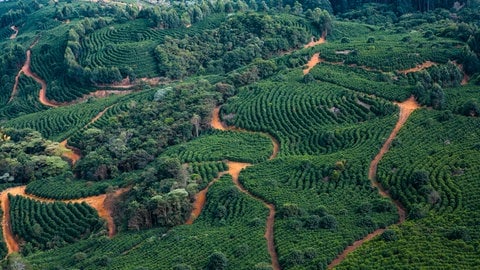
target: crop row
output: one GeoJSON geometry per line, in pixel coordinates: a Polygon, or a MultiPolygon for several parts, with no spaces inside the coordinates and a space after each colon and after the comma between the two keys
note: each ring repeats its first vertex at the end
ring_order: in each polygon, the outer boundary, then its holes
{"type": "Polygon", "coordinates": [[[213,131],[212,133],[203,135],[192,141],[171,147],[163,153],[170,156],[177,156],[183,162],[219,161],[223,160],[227,160],[244,162],[257,163],[266,160],[272,153],[273,147],[271,141],[266,135],[254,133],[233,131],[213,131]]]}
{"type": "Polygon", "coordinates": [[[408,263],[417,268],[431,267],[462,268],[466,269],[475,268],[479,261],[475,243],[480,239],[478,230],[480,199],[479,195],[480,185],[476,179],[480,178],[478,159],[478,142],[480,123],[477,118],[452,115],[447,119],[442,116],[443,112],[427,111],[420,111],[413,114],[407,124],[403,127],[389,152],[384,157],[378,167],[378,180],[408,209],[408,217],[412,219],[394,231],[394,237],[387,240],[379,239],[362,247],[345,261],[338,269],[347,269],[361,261],[373,268],[383,267],[392,268],[408,263]]]}
{"type": "Polygon", "coordinates": [[[148,27],[148,22],[144,20],[137,20],[123,24],[106,27],[93,33],[82,40],[82,48],[85,53],[81,56],[80,63],[93,69],[97,67],[105,66],[110,67],[131,67],[138,77],[153,77],[158,74],[156,61],[153,52],[154,47],[159,43],[163,43],[166,36],[177,38],[181,38],[187,35],[195,34],[207,29],[218,27],[219,23],[224,20],[224,15],[215,15],[189,28],[162,29],[155,29],[148,27]]]}
{"type": "Polygon", "coordinates": [[[318,80],[322,82],[328,82],[359,92],[373,95],[391,100],[403,101],[411,95],[412,88],[411,86],[399,85],[388,82],[384,82],[376,80],[371,76],[374,74],[378,74],[378,77],[383,77],[378,73],[373,73],[372,71],[372,75],[366,76],[365,71],[358,68],[335,64],[321,63],[311,70],[311,74],[318,80]]]}
{"type": "Polygon", "coordinates": [[[228,168],[225,162],[202,162],[200,163],[190,163],[189,166],[190,169],[192,174],[192,178],[197,178],[193,176],[193,175],[197,175],[201,178],[199,179],[195,179],[199,185],[199,190],[203,189],[209,182],[217,176],[219,172],[226,171],[228,168]]]}
{"type": "Polygon", "coordinates": [[[18,128],[30,128],[39,131],[43,136],[43,137],[60,141],[68,137],[89,123],[89,121],[106,107],[116,101],[118,97],[114,97],[94,102],[89,102],[73,105],[66,107],[60,107],[18,117],[5,123],[5,126],[8,126],[18,128]]]}
{"type": "Polygon", "coordinates": [[[376,190],[371,188],[367,179],[364,161],[368,155],[361,155],[353,154],[359,158],[352,157],[344,162],[335,160],[341,155],[311,156],[295,156],[278,159],[247,168],[240,176],[240,180],[243,185],[257,196],[273,203],[277,210],[275,229],[275,241],[280,263],[282,269],[295,269],[313,266],[321,270],[350,244],[376,229],[394,223],[398,217],[395,208],[389,200],[381,199],[376,190]],[[335,177],[339,173],[338,179],[335,177]]]}
{"type": "Polygon", "coordinates": [[[39,197],[52,199],[65,200],[82,198],[106,193],[107,188],[116,184],[114,181],[89,182],[83,180],[71,179],[67,180],[63,177],[43,179],[30,182],[26,188],[26,193],[34,195],[39,197]]]}
{"type": "Polygon", "coordinates": [[[370,36],[362,36],[354,38],[350,42],[346,43],[333,42],[317,49],[325,60],[332,62],[343,62],[348,65],[352,64],[380,70],[388,72],[409,69],[428,60],[441,63],[445,63],[449,60],[457,58],[461,50],[457,48],[458,42],[450,40],[439,40],[431,41],[422,37],[414,36],[417,34],[403,36],[390,34],[386,38],[380,30],[370,36]]]}
{"type": "Polygon", "coordinates": [[[79,239],[87,237],[91,234],[101,229],[104,225],[93,208],[84,203],[80,204],[67,204],[59,202],[49,203],[43,203],[30,199],[19,196],[13,196],[9,195],[10,205],[10,214],[13,233],[32,245],[37,248],[42,249],[46,249],[64,245],[66,243],[73,243],[79,239]]]}
{"type": "Polygon", "coordinates": [[[154,77],[157,72],[157,65],[154,57],[152,44],[143,42],[139,43],[131,43],[127,44],[111,45],[102,49],[94,53],[90,53],[85,59],[85,63],[88,63],[88,66],[92,68],[105,66],[108,67],[131,67],[135,72],[138,77],[154,77]]]}
{"type": "Polygon", "coordinates": [[[19,78],[17,92],[13,100],[6,105],[0,108],[0,118],[12,119],[13,118],[20,115],[32,113],[40,111],[47,109],[47,107],[38,102],[38,94],[41,87],[40,85],[36,83],[33,79],[22,74],[19,78]]]}

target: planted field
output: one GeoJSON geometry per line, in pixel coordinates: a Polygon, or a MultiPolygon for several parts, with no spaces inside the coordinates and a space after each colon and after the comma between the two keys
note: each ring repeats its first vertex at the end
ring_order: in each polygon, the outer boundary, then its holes
{"type": "Polygon", "coordinates": [[[378,228],[384,227],[395,222],[398,218],[395,207],[389,200],[381,198],[375,189],[370,188],[369,182],[365,180],[364,171],[365,165],[357,160],[348,159],[344,170],[340,172],[338,168],[338,160],[342,154],[319,157],[312,157],[308,156],[281,158],[251,167],[240,175],[240,180],[243,185],[254,194],[274,204],[277,210],[275,222],[275,243],[282,269],[295,269],[313,266],[323,270],[345,247],[378,228]]]}
{"type": "Polygon", "coordinates": [[[137,77],[152,77],[157,76],[158,72],[157,62],[154,55],[154,49],[159,43],[162,44],[167,36],[175,38],[181,38],[185,36],[200,33],[205,30],[217,27],[225,19],[225,15],[220,14],[214,15],[203,21],[195,24],[188,28],[163,29],[154,29],[149,26],[149,22],[141,19],[123,24],[118,24],[106,27],[85,37],[82,43],[83,50],[89,53],[83,55],[80,61],[80,65],[92,68],[104,66],[109,67],[131,67],[134,71],[137,77]]]}
{"type": "Polygon", "coordinates": [[[274,150],[269,138],[265,135],[253,133],[233,131],[216,131],[209,134],[203,135],[196,139],[187,143],[174,146],[165,151],[163,155],[176,156],[183,162],[190,162],[213,161],[227,160],[243,162],[256,163],[266,160],[274,150]]]}
{"type": "Polygon", "coordinates": [[[86,102],[65,107],[61,107],[22,116],[16,118],[6,122],[4,126],[19,128],[30,128],[39,131],[43,137],[58,141],[61,141],[70,136],[88,124],[92,118],[93,118],[105,108],[117,102],[120,97],[112,97],[94,102],[86,102]]]}
{"type": "Polygon", "coordinates": [[[359,260],[374,268],[381,266],[391,268],[407,262],[415,267],[475,268],[479,263],[478,251],[475,244],[480,238],[478,227],[480,201],[478,197],[479,182],[474,179],[479,179],[478,152],[478,143],[480,123],[476,118],[452,115],[450,119],[442,119],[442,112],[420,111],[413,114],[411,120],[400,133],[392,148],[380,163],[378,169],[378,179],[391,194],[406,206],[410,220],[394,230],[394,238],[379,239],[366,245],[348,258],[343,266],[347,268],[359,264],[359,260]]]}
{"type": "Polygon", "coordinates": [[[131,269],[132,264],[143,268],[171,269],[176,266],[187,265],[195,269],[200,269],[206,266],[210,255],[215,252],[220,252],[227,258],[229,267],[236,269],[253,269],[257,265],[269,265],[270,261],[264,236],[265,230],[265,220],[269,210],[261,203],[240,192],[231,182],[231,177],[224,176],[210,188],[207,194],[207,204],[199,217],[194,224],[178,226],[166,232],[153,230],[135,233],[136,237],[121,234],[108,241],[100,239],[89,245],[85,241],[75,244],[76,248],[65,247],[29,257],[29,261],[38,268],[50,268],[60,264],[65,267],[81,267],[85,269],[131,269]],[[76,261],[72,255],[82,252],[87,255],[84,261],[76,261]],[[52,264],[50,258],[55,258],[55,262],[59,264],[52,264]],[[110,255],[108,259],[104,259],[106,252],[110,255]],[[103,258],[106,264],[98,264],[103,258]]]}
{"type": "Polygon", "coordinates": [[[192,174],[191,177],[194,179],[199,177],[201,178],[196,180],[199,185],[199,191],[206,187],[209,182],[217,176],[219,172],[226,171],[228,168],[226,163],[222,162],[201,162],[199,163],[189,163],[189,167],[192,174]]]}
{"type": "Polygon", "coordinates": [[[48,109],[49,108],[41,104],[38,100],[38,96],[41,86],[35,82],[35,80],[22,74],[19,77],[15,95],[11,102],[0,108],[0,118],[6,119],[10,119],[14,118],[18,116],[36,112],[48,109]]]}
{"type": "Polygon", "coordinates": [[[47,32],[39,39],[37,44],[31,49],[31,71],[37,75],[47,83],[46,98],[49,100],[53,100],[59,102],[65,102],[74,100],[94,90],[93,88],[82,85],[76,81],[67,78],[66,74],[67,70],[66,69],[64,56],[66,47],[68,28],[64,25],[47,32]]]}
{"type": "Polygon", "coordinates": [[[462,44],[458,41],[450,39],[436,38],[425,38],[423,33],[419,31],[406,32],[402,34],[395,33],[396,30],[381,30],[374,26],[370,26],[371,32],[365,35],[341,36],[344,32],[348,33],[350,28],[358,29],[363,27],[353,25],[350,27],[346,26],[347,23],[342,23],[336,33],[336,40],[319,47],[315,51],[320,52],[321,57],[329,62],[342,62],[347,65],[354,65],[390,72],[412,68],[428,60],[439,63],[446,63],[448,60],[459,59],[462,50],[457,46],[462,44]]]}
{"type": "Polygon", "coordinates": [[[272,135],[279,140],[281,147],[280,155],[321,154],[342,150],[362,144],[367,140],[374,140],[380,143],[382,137],[389,133],[385,128],[385,123],[393,124],[394,118],[381,116],[390,114],[395,110],[393,105],[371,98],[355,94],[344,88],[328,83],[314,83],[306,84],[294,82],[282,83],[265,82],[252,87],[243,89],[236,100],[224,106],[222,112],[228,123],[249,130],[262,131],[272,135]]]}
{"type": "Polygon", "coordinates": [[[387,75],[377,72],[371,72],[358,68],[335,64],[331,64],[324,62],[317,65],[311,70],[310,74],[321,83],[322,82],[327,82],[341,86],[355,91],[373,95],[390,100],[402,101],[408,98],[412,94],[413,86],[396,84],[392,82],[391,78],[387,75]]]}
{"type": "Polygon", "coordinates": [[[61,200],[67,200],[88,197],[106,193],[107,189],[108,188],[119,184],[119,181],[108,181],[94,182],[76,179],[67,179],[63,176],[56,178],[41,179],[29,183],[26,188],[26,193],[34,195],[43,198],[61,200]]]}
{"type": "Polygon", "coordinates": [[[9,196],[10,204],[10,215],[12,232],[19,237],[29,243],[33,248],[44,249],[62,246],[68,243],[72,243],[80,239],[85,238],[94,233],[98,232],[105,224],[100,220],[95,210],[86,204],[67,204],[58,202],[52,203],[43,203],[19,196],[9,196]]]}

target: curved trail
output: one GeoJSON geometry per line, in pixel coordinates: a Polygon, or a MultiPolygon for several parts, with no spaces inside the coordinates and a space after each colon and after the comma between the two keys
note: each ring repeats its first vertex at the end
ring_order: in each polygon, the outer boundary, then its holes
{"type": "MultiPolygon", "coordinates": [[[[81,151],[77,148],[68,145],[68,138],[60,142],[60,146],[64,147],[66,150],[62,155],[64,157],[70,160],[71,161],[71,165],[74,165],[77,161],[81,159],[81,151]]],[[[114,105],[112,105],[105,108],[105,109],[100,112],[86,124],[83,128],[87,128],[88,126],[96,121],[109,109],[114,105]]]]}
{"type": "MultiPolygon", "coordinates": [[[[17,94],[18,82],[20,77],[22,73],[27,76],[32,78],[42,86],[39,93],[39,99],[40,103],[46,106],[53,107],[66,106],[81,102],[86,100],[91,97],[99,97],[97,98],[105,97],[111,94],[128,94],[132,92],[132,90],[98,90],[85,95],[80,98],[70,102],[61,103],[56,101],[50,100],[46,97],[46,92],[47,86],[46,82],[37,75],[31,71],[30,67],[31,61],[31,50],[29,49],[26,53],[26,60],[20,71],[18,73],[15,78],[15,83],[13,88],[12,93],[8,102],[11,102],[17,94]]],[[[64,140],[59,144],[69,150],[62,155],[71,161],[72,165],[76,163],[81,157],[79,150],[73,147],[67,145],[67,140],[64,140]]],[[[111,106],[109,106],[102,111],[89,122],[85,127],[99,119],[111,106]]],[[[34,43],[30,48],[36,44],[34,43]]]]}
{"type": "MultiPolygon", "coordinates": [[[[421,107],[415,100],[413,96],[403,102],[399,103],[395,103],[400,109],[399,118],[394,128],[377,155],[375,157],[370,164],[368,176],[372,186],[377,188],[380,195],[389,199],[392,200],[396,207],[399,215],[399,221],[395,224],[400,224],[404,222],[406,217],[405,209],[399,201],[393,200],[389,194],[376,179],[377,166],[379,162],[390,147],[392,142],[413,111],[421,107]]],[[[328,269],[332,269],[343,261],[348,254],[354,251],[364,243],[383,233],[386,229],[378,229],[349,246],[334,260],[328,265],[328,269]]]]}
{"type": "MultiPolygon", "coordinates": [[[[240,191],[244,193],[258,201],[262,202],[269,210],[269,216],[267,217],[265,237],[267,241],[267,245],[268,251],[271,257],[271,263],[274,270],[279,270],[280,266],[278,260],[278,256],[275,249],[274,238],[274,228],[275,206],[266,202],[259,198],[253,195],[241,185],[238,179],[240,172],[245,168],[253,164],[231,161],[227,161],[228,171],[219,173],[218,177],[208,184],[206,188],[201,191],[195,196],[194,209],[191,216],[187,221],[186,224],[192,224],[195,218],[199,216],[206,202],[206,195],[208,188],[222,176],[226,174],[230,174],[234,183],[240,191]]],[[[231,126],[227,128],[221,121],[219,116],[220,106],[213,109],[211,124],[212,128],[219,130],[234,130],[248,132],[248,131],[231,126]]],[[[269,160],[275,158],[279,151],[280,146],[277,140],[267,133],[271,140],[273,145],[273,150],[272,154],[269,158],[269,160]]]]}
{"type": "Polygon", "coordinates": [[[65,147],[63,148],[67,149],[62,155],[62,157],[64,157],[70,160],[72,165],[74,165],[77,161],[81,159],[81,154],[80,150],[71,146],[67,145],[68,142],[67,139],[66,139],[61,142],[60,141],[60,146],[65,147]]]}
{"type": "MultiPolygon", "coordinates": [[[[40,103],[44,105],[49,107],[53,107],[66,106],[74,104],[87,100],[88,98],[95,97],[100,98],[105,97],[111,94],[128,94],[134,91],[133,90],[126,90],[136,86],[131,84],[125,85],[120,85],[116,86],[106,85],[106,87],[124,88],[125,90],[99,90],[86,94],[79,98],[75,100],[68,102],[58,102],[53,100],[49,100],[46,95],[47,83],[36,74],[32,72],[30,67],[31,63],[31,51],[30,49],[26,51],[26,59],[24,64],[19,72],[15,78],[15,83],[9,101],[10,102],[13,100],[17,93],[18,83],[19,78],[22,73],[29,77],[33,78],[33,79],[42,86],[39,93],[39,99],[40,103]]],[[[29,47],[32,48],[36,44],[35,42],[29,47]]]]}
{"type": "Polygon", "coordinates": [[[18,80],[21,74],[22,73],[29,77],[33,78],[35,81],[41,85],[41,89],[39,95],[39,101],[44,105],[51,107],[56,107],[59,105],[57,104],[49,101],[46,97],[46,90],[47,86],[45,81],[40,78],[39,76],[32,72],[30,68],[31,58],[31,50],[29,49],[26,53],[26,61],[17,75],[15,79],[15,84],[9,102],[11,102],[16,95],[17,94],[18,80]]]}
{"type": "Polygon", "coordinates": [[[426,61],[421,64],[417,65],[416,67],[404,70],[399,71],[399,73],[406,74],[415,72],[420,71],[424,69],[426,69],[435,65],[437,65],[437,63],[430,61],[426,61]]]}
{"type": "Polygon", "coordinates": [[[18,27],[14,26],[12,26],[9,28],[15,32],[10,36],[10,39],[15,39],[17,36],[19,31],[18,27]]]}
{"type": "MultiPolygon", "coordinates": [[[[48,199],[25,193],[26,186],[20,186],[11,188],[1,191],[0,197],[3,214],[3,220],[2,224],[3,236],[5,240],[9,254],[19,251],[19,245],[12,232],[10,225],[10,218],[8,194],[21,196],[43,202],[54,202],[56,201],[68,203],[80,203],[84,202],[86,203],[97,211],[100,218],[104,219],[107,223],[108,233],[109,237],[114,237],[116,229],[111,213],[111,210],[105,205],[105,201],[108,196],[109,195],[105,194],[77,199],[69,200],[60,200],[48,199]]],[[[123,188],[115,191],[112,195],[113,197],[117,197],[129,190],[128,188],[123,188]]]]}

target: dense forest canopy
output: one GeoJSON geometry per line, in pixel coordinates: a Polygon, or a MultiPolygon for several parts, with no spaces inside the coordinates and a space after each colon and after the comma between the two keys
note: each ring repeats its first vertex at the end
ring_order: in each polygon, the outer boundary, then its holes
{"type": "Polygon", "coordinates": [[[451,268],[473,269],[480,264],[479,191],[480,86],[480,3],[475,0],[377,0],[282,0],[164,1],[118,0],[88,1],[13,0],[0,2],[0,191],[2,227],[0,246],[1,265],[8,270],[18,266],[34,269],[327,269],[337,269],[451,268]]]}

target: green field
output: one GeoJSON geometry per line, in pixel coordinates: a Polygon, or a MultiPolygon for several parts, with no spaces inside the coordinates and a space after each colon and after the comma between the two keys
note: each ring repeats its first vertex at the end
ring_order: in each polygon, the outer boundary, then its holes
{"type": "Polygon", "coordinates": [[[480,181],[480,121],[480,1],[400,1],[347,0],[297,1],[81,1],[13,0],[0,3],[0,190],[18,186],[26,195],[2,194],[0,247],[1,269],[206,269],[301,270],[334,269],[476,269],[480,263],[480,181]],[[64,203],[74,199],[96,200],[95,209],[84,203],[64,203]],[[41,101],[41,82],[46,84],[46,100],[41,101]],[[223,127],[218,131],[217,112],[223,127]]]}

